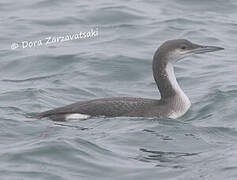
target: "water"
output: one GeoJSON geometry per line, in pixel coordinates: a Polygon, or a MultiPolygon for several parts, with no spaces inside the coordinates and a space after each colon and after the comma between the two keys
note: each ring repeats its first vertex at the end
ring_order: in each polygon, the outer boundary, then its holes
{"type": "Polygon", "coordinates": [[[46,0],[26,1],[1,0],[0,5],[0,87],[0,179],[6,180],[33,179],[115,179],[210,180],[237,179],[237,123],[236,119],[237,93],[236,63],[237,37],[237,4],[235,0],[196,1],[192,0],[152,1],[139,0],[123,1],[100,1],[96,2],[71,0],[67,1],[46,0]],[[195,56],[178,63],[175,69],[178,81],[191,100],[192,106],[186,115],[177,120],[168,119],[126,118],[96,118],[88,120],[56,123],[47,119],[41,120],[28,119],[23,115],[34,112],[39,112],[78,101],[104,97],[129,96],[135,97],[160,98],[152,76],[151,65],[153,54],[158,46],[166,39],[185,38],[197,43],[225,47],[224,51],[195,56]],[[48,37],[55,37],[78,33],[82,31],[87,32],[98,27],[98,36],[85,39],[81,39],[29,48],[18,47],[15,51],[10,49],[12,43],[43,40],[48,37]]]}

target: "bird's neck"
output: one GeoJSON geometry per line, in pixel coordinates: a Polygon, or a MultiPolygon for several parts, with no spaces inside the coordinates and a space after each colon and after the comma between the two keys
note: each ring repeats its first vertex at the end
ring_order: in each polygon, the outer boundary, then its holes
{"type": "Polygon", "coordinates": [[[158,61],[154,60],[153,63],[153,75],[161,95],[161,100],[165,100],[164,101],[168,100],[172,103],[174,104],[178,104],[180,106],[186,106],[188,109],[190,105],[190,101],[189,99],[180,87],[177,81],[175,76],[173,63],[162,63],[162,61],[158,61]]]}

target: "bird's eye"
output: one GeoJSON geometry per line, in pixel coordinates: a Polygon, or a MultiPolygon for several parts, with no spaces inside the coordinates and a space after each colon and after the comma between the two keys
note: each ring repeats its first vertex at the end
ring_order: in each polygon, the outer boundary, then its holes
{"type": "Polygon", "coordinates": [[[182,45],[181,48],[183,50],[187,49],[187,46],[186,45],[182,45]]]}

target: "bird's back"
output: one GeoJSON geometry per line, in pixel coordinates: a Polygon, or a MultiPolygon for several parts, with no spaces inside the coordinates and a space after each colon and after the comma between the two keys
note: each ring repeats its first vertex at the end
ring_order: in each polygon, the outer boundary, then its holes
{"type": "Polygon", "coordinates": [[[154,107],[159,106],[159,100],[140,98],[125,97],[122,97],[118,98],[108,98],[98,99],[86,101],[82,101],[62,107],[47,111],[37,114],[33,117],[37,118],[41,118],[48,117],[54,120],[61,120],[59,121],[66,120],[67,115],[78,114],[85,115],[91,117],[99,116],[114,117],[123,116],[138,117],[142,117],[147,116],[147,113],[152,109],[154,109],[154,107]]]}

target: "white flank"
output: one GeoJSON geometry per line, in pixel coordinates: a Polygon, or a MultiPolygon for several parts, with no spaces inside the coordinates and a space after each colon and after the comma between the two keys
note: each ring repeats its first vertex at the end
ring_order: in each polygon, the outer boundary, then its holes
{"type": "Polygon", "coordinates": [[[166,69],[167,74],[170,81],[173,87],[177,93],[180,104],[178,104],[176,105],[180,107],[176,109],[179,111],[175,111],[175,108],[170,115],[170,118],[177,118],[181,116],[186,113],[189,108],[190,108],[191,104],[190,100],[189,99],[180,87],[176,79],[174,72],[174,68],[172,63],[168,63],[166,69]]]}
{"type": "Polygon", "coordinates": [[[66,120],[73,120],[86,119],[90,117],[90,115],[75,113],[77,114],[70,114],[66,115],[66,120]]]}

